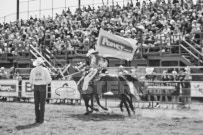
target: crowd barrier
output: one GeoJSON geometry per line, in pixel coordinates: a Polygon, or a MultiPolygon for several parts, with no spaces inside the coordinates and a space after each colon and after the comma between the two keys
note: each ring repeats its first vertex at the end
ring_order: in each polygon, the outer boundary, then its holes
{"type": "Polygon", "coordinates": [[[141,100],[152,102],[156,102],[173,104],[177,104],[181,103],[186,104],[191,104],[192,100],[192,98],[202,98],[203,96],[203,83],[202,85],[203,78],[202,69],[203,67],[199,66],[190,66],[190,73],[191,79],[187,80],[188,79],[166,81],[162,81],[163,72],[167,70],[166,76],[180,76],[184,74],[184,70],[188,67],[170,66],[172,67],[136,67],[138,68],[130,67],[109,67],[108,69],[109,73],[117,74],[121,71],[125,70],[132,74],[132,70],[134,70],[134,74],[138,79],[138,80],[142,82],[143,86],[145,86],[143,99],[141,100]],[[172,71],[176,71],[176,74],[172,73],[172,71]]]}
{"type": "Polygon", "coordinates": [[[202,94],[197,94],[197,90],[196,87],[191,87],[192,84],[194,86],[196,82],[180,81],[143,81],[144,86],[148,86],[144,90],[143,92],[145,96],[145,100],[149,102],[152,102],[152,104],[157,103],[173,104],[172,105],[173,108],[175,104],[186,104],[190,105],[193,97],[201,97],[203,96],[203,92],[202,94]]]}
{"type": "MultiPolygon", "coordinates": [[[[136,67],[138,68],[132,67],[108,67],[109,74],[119,74],[119,72],[125,70],[130,71],[134,70],[137,77],[142,82],[143,86],[147,86],[142,96],[142,101],[157,102],[166,103],[177,104],[181,102],[183,103],[190,104],[191,102],[191,98],[203,98],[203,81],[197,81],[195,78],[202,76],[201,71],[195,72],[198,70],[202,69],[202,67],[191,67],[191,73],[192,79],[189,81],[184,80],[180,81],[163,81],[159,80],[163,74],[162,72],[166,69],[181,69],[185,67],[154,67],[153,68],[156,73],[149,74],[146,72],[146,68],[152,68],[152,67],[136,67]],[[156,76],[157,80],[143,80],[140,78],[147,75],[156,76]]],[[[51,100],[57,99],[62,100],[80,100],[80,94],[74,81],[57,80],[53,80],[51,84],[47,88],[47,98],[51,100]]],[[[33,99],[33,92],[31,86],[27,80],[23,80],[19,82],[18,80],[0,80],[0,97],[9,97],[33,99]]],[[[172,73],[168,73],[165,75],[172,75],[172,73]]]]}
{"type": "MultiPolygon", "coordinates": [[[[183,81],[172,81],[174,82],[168,81],[144,81],[141,83],[147,83],[147,87],[145,92],[143,93],[149,96],[159,95],[164,96],[174,96],[172,95],[183,97],[183,96],[192,97],[203,97],[203,82],[201,81],[193,81],[189,82],[183,81]],[[187,87],[183,87],[180,85],[184,83],[189,83],[187,84],[188,86],[187,87]],[[177,91],[178,89],[178,93],[174,93],[177,91]],[[164,84],[168,83],[167,84],[167,85],[164,84]]],[[[52,99],[69,99],[80,100],[80,94],[78,90],[77,91],[77,86],[75,81],[69,81],[55,80],[50,83],[52,84],[47,87],[47,98],[52,99]]],[[[19,80],[0,80],[0,96],[2,97],[6,97],[27,98],[34,98],[34,94],[30,84],[28,80],[23,80],[19,84],[19,80]]]]}
{"type": "MultiPolygon", "coordinates": [[[[30,83],[29,84],[29,80],[24,80],[20,81],[16,80],[0,80],[0,97],[12,98],[19,99],[34,99],[34,93],[30,83]]],[[[69,100],[80,100],[80,94],[77,88],[77,85],[75,81],[63,81],[53,80],[50,85],[48,85],[46,89],[47,93],[47,99],[54,100],[52,99],[69,100]]]]}

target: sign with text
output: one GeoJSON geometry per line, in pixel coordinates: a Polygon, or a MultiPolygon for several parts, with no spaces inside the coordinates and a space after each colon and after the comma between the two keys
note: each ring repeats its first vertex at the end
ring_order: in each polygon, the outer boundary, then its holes
{"type": "Polygon", "coordinates": [[[0,96],[11,97],[18,97],[18,90],[19,92],[18,85],[18,80],[0,80],[0,96]]]}
{"type": "Polygon", "coordinates": [[[23,80],[22,83],[22,91],[21,96],[23,97],[30,98],[34,98],[34,93],[31,87],[31,83],[30,85],[29,80],[23,80]]]}
{"type": "Polygon", "coordinates": [[[77,85],[75,81],[52,81],[51,86],[51,98],[54,99],[80,99],[80,94],[77,88],[77,85]]]}
{"type": "Polygon", "coordinates": [[[137,40],[128,38],[126,38],[119,36],[113,34],[106,31],[102,29],[100,29],[100,31],[96,47],[96,49],[99,53],[101,56],[106,57],[110,57],[122,59],[128,60],[132,60],[135,52],[137,48],[137,40]]]}
{"type": "Polygon", "coordinates": [[[191,97],[203,97],[203,83],[201,82],[199,82],[191,81],[191,97]]]}
{"type": "Polygon", "coordinates": [[[161,94],[166,95],[170,95],[171,94],[176,90],[175,86],[148,86],[147,89],[150,95],[151,94],[160,94],[163,95],[161,94]]]}

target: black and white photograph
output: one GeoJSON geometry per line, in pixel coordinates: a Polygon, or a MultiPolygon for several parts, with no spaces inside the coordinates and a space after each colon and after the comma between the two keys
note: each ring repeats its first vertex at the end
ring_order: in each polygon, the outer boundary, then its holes
{"type": "Polygon", "coordinates": [[[0,0],[0,135],[203,135],[203,0],[0,0]]]}

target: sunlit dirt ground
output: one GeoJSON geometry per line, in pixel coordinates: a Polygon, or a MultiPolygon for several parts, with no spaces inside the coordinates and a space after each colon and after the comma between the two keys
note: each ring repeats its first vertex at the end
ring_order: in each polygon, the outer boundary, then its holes
{"type": "MultiPolygon", "coordinates": [[[[158,109],[140,109],[144,104],[139,104],[139,108],[136,108],[136,114],[129,117],[125,109],[122,113],[118,107],[119,101],[109,101],[107,106],[111,108],[111,111],[104,111],[100,109],[100,112],[96,112],[87,116],[85,114],[84,116],[85,110],[84,104],[80,105],[69,105],[63,104],[59,105],[53,104],[46,104],[46,108],[45,117],[46,123],[38,125],[34,125],[34,104],[32,103],[1,102],[0,103],[0,135],[11,135],[9,134],[21,135],[25,134],[26,135],[103,135],[101,134],[110,135],[203,135],[203,105],[199,104],[191,104],[190,109],[186,108],[179,109],[176,105],[173,110],[171,105],[165,110],[163,106],[158,109]]],[[[101,102],[104,104],[104,101],[101,102]]],[[[135,106],[138,106],[136,103],[135,106]]]]}

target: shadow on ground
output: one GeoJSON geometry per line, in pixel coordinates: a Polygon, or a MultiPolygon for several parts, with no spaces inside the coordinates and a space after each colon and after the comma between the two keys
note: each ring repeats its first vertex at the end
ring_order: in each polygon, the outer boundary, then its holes
{"type": "Polygon", "coordinates": [[[18,130],[22,130],[34,128],[39,126],[41,124],[33,123],[32,124],[20,125],[15,128],[18,130]]]}
{"type": "Polygon", "coordinates": [[[125,118],[125,116],[120,114],[114,114],[100,113],[97,113],[93,114],[86,115],[82,114],[73,114],[69,117],[71,117],[78,120],[87,121],[123,121],[125,118]]]}

